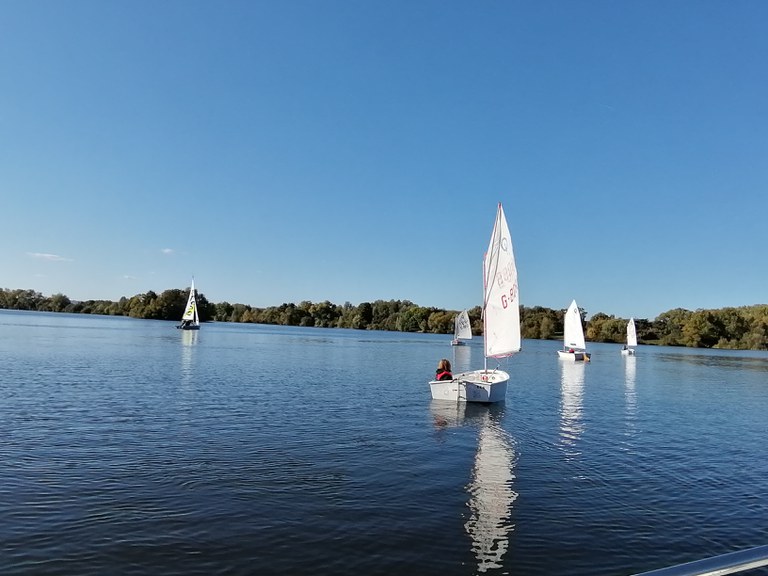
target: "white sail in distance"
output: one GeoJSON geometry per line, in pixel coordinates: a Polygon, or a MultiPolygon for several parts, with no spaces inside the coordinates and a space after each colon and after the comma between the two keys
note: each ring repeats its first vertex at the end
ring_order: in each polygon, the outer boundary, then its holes
{"type": "Polygon", "coordinates": [[[635,323],[633,318],[631,318],[627,325],[627,347],[637,347],[637,341],[635,323]]]}
{"type": "Polygon", "coordinates": [[[194,280],[193,278],[189,295],[184,314],[182,317],[182,320],[190,320],[197,324],[198,322],[198,314],[196,305],[196,301],[194,284],[194,280]]]}
{"type": "Polygon", "coordinates": [[[565,348],[572,348],[582,350],[586,348],[580,312],[575,300],[573,300],[566,313],[564,323],[564,342],[565,348]]]}
{"type": "Polygon", "coordinates": [[[455,317],[455,339],[471,339],[472,335],[470,321],[467,310],[464,310],[455,317]]]}

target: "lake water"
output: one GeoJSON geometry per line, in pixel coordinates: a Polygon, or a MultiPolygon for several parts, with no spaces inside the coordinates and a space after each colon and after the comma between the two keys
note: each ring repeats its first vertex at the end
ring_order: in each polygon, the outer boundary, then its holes
{"type": "Polygon", "coordinates": [[[454,370],[482,367],[482,340],[452,349],[449,336],[208,323],[198,333],[175,330],[174,323],[78,315],[0,311],[0,574],[196,574],[463,575],[477,574],[610,575],[629,574],[768,543],[768,353],[640,347],[636,358],[621,357],[618,345],[591,345],[592,363],[576,365],[557,360],[557,341],[525,341],[522,352],[501,365],[512,374],[506,404],[486,406],[431,402],[427,384],[441,356],[453,360],[454,370]]]}

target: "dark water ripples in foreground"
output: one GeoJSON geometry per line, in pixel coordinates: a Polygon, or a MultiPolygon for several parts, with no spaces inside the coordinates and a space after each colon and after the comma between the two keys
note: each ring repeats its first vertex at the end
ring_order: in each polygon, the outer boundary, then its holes
{"type": "Polygon", "coordinates": [[[526,342],[523,353],[503,364],[513,375],[505,405],[488,407],[431,402],[426,382],[440,357],[449,357],[457,370],[482,365],[481,342],[453,350],[444,336],[211,324],[197,333],[177,332],[171,323],[0,311],[0,533],[2,574],[392,574],[626,574],[768,543],[768,460],[764,442],[768,428],[768,355],[749,352],[698,351],[641,347],[636,359],[620,357],[617,346],[595,345],[590,365],[564,364],[555,356],[556,342],[526,342]]]}

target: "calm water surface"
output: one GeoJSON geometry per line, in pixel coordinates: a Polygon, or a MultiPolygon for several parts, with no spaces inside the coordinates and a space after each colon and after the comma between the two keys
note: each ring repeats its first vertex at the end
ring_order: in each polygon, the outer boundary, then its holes
{"type": "Polygon", "coordinates": [[[501,365],[513,375],[505,404],[490,407],[431,402],[427,383],[440,357],[450,358],[456,370],[482,366],[482,341],[452,349],[447,336],[223,324],[205,324],[199,333],[177,331],[173,323],[90,316],[0,311],[0,574],[420,574],[621,575],[768,543],[768,354],[641,347],[636,358],[621,357],[618,345],[590,345],[594,360],[588,365],[566,364],[556,357],[557,342],[525,341],[523,352],[501,365]]]}

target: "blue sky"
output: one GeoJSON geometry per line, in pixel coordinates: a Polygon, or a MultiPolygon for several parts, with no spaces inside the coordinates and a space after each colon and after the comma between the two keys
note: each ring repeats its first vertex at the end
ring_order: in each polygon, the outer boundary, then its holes
{"type": "Polygon", "coordinates": [[[671,308],[716,308],[767,302],[768,126],[768,3],[761,1],[564,1],[555,2],[361,1],[5,1],[0,2],[0,287],[64,293],[74,299],[107,299],[188,286],[191,275],[209,300],[265,306],[305,300],[341,303],[397,299],[454,310],[481,304],[481,264],[499,201],[504,204],[515,247],[523,305],[565,308],[574,297],[587,312],[651,318],[671,308]]]}

